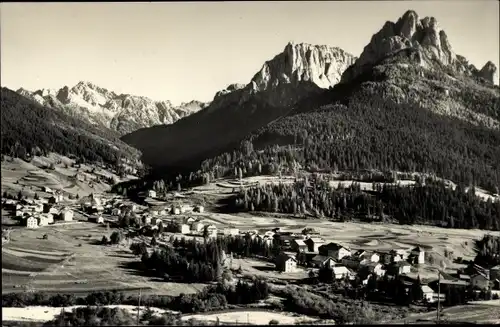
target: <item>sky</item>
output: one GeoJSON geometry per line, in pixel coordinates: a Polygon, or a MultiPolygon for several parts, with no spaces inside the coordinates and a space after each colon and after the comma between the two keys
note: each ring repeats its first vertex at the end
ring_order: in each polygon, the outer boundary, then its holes
{"type": "Polygon", "coordinates": [[[1,85],[14,89],[21,87],[31,90],[72,86],[81,81],[89,81],[115,92],[146,96],[159,100],[170,100],[175,104],[192,100],[211,101],[216,92],[233,83],[248,83],[266,62],[282,51],[288,42],[322,44],[339,47],[358,57],[365,46],[386,21],[395,21],[409,9],[415,10],[420,17],[434,16],[445,31],[455,52],[464,56],[480,69],[489,59],[499,67],[499,2],[494,0],[433,1],[358,1],[231,2],[105,3],[5,3],[0,4],[1,85]]]}

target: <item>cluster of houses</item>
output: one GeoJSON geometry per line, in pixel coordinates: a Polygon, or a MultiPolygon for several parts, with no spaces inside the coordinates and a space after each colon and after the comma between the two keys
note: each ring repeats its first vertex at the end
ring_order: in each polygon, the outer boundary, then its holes
{"type": "MultiPolygon", "coordinates": [[[[295,272],[298,265],[314,268],[330,268],[335,279],[342,279],[346,278],[353,280],[357,275],[365,286],[373,274],[379,277],[387,276],[390,280],[401,276],[409,288],[417,280],[409,277],[413,264],[425,264],[425,251],[418,246],[410,250],[398,249],[370,251],[361,249],[355,251],[344,245],[332,242],[327,243],[315,232],[305,230],[300,234],[288,232],[280,232],[278,228],[261,236],[257,235],[271,244],[278,243],[283,251],[290,250],[290,252],[282,252],[275,260],[276,269],[281,272],[295,272]]],[[[500,290],[500,265],[487,271],[474,264],[475,267],[441,277],[441,286],[445,291],[447,287],[473,287],[477,290],[500,290]]],[[[437,277],[436,280],[422,286],[422,291],[426,300],[431,303],[437,301],[439,295],[443,300],[444,294],[438,295],[437,291],[437,277]]]]}
{"type": "Polygon", "coordinates": [[[64,196],[61,192],[53,191],[47,187],[43,187],[43,191],[53,194],[47,198],[41,198],[35,199],[25,198],[19,201],[11,199],[5,199],[4,204],[5,208],[13,211],[16,218],[20,219],[22,225],[26,226],[28,228],[36,228],[49,225],[54,224],[56,220],[65,221],[72,221],[74,213],[69,207],[60,205],[60,202],[64,200],[64,196]]]}

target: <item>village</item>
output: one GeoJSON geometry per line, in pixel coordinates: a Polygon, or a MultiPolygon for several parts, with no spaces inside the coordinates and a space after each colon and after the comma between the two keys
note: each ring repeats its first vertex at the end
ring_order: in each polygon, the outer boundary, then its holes
{"type": "MultiPolygon", "coordinates": [[[[359,280],[363,286],[367,286],[371,278],[384,278],[390,280],[403,278],[408,291],[419,280],[424,302],[430,304],[445,300],[448,289],[464,289],[472,287],[476,292],[491,291],[497,298],[500,291],[500,265],[488,270],[473,264],[451,271],[436,273],[436,278],[420,281],[420,276],[415,277],[411,272],[413,268],[427,264],[425,249],[417,246],[410,249],[372,250],[352,249],[340,242],[326,242],[314,228],[305,228],[300,232],[293,232],[277,227],[264,230],[245,229],[241,230],[232,226],[218,226],[212,221],[201,219],[205,208],[201,205],[192,205],[177,201],[171,203],[161,202],[146,206],[136,204],[116,195],[104,194],[98,196],[94,194],[78,199],[65,197],[61,192],[42,187],[40,191],[48,195],[44,197],[13,199],[3,199],[3,209],[14,211],[15,216],[25,228],[34,229],[59,224],[69,224],[85,221],[96,224],[117,225],[125,216],[136,221],[142,231],[160,232],[159,240],[166,240],[161,234],[171,233],[180,237],[201,237],[205,239],[230,236],[254,240],[279,250],[279,254],[272,256],[271,260],[277,275],[294,273],[298,271],[307,271],[309,276],[316,276],[319,270],[326,269],[332,274],[334,280],[359,280]]],[[[142,195],[145,199],[156,199],[156,192],[151,190],[142,195]]]]}

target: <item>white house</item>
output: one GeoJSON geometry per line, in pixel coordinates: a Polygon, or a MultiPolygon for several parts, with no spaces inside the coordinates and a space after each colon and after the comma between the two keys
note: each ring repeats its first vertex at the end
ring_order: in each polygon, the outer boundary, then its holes
{"type": "Polygon", "coordinates": [[[297,260],[291,256],[284,254],[280,254],[276,260],[276,266],[277,270],[284,272],[291,272],[295,271],[297,264],[297,260]]]}
{"type": "Polygon", "coordinates": [[[171,214],[178,215],[181,213],[181,208],[179,207],[173,207],[171,212],[173,213],[171,214]]]}
{"type": "Polygon", "coordinates": [[[111,213],[111,214],[115,216],[119,216],[121,214],[121,210],[118,208],[114,208],[111,213]]]}
{"type": "Polygon", "coordinates": [[[183,234],[189,234],[191,230],[190,226],[187,224],[181,224],[179,225],[180,231],[183,234]]]}
{"type": "Polygon", "coordinates": [[[343,258],[351,255],[351,251],[346,247],[336,243],[331,243],[324,245],[320,246],[318,250],[319,250],[320,254],[325,255],[331,256],[332,258],[336,260],[340,260],[343,258]]]}
{"type": "Polygon", "coordinates": [[[48,222],[47,217],[43,216],[39,215],[41,216],[36,217],[38,225],[39,226],[47,226],[48,224],[48,222]]]}
{"type": "Polygon", "coordinates": [[[73,210],[72,210],[68,208],[64,208],[61,212],[60,214],[63,221],[72,221],[73,219],[74,214],[73,210]]]}
{"type": "Polygon", "coordinates": [[[195,207],[194,210],[196,212],[203,213],[204,211],[204,207],[200,205],[199,205],[195,207]]]}
{"type": "Polygon", "coordinates": [[[148,190],[148,197],[155,198],[157,197],[157,195],[156,191],[152,190],[148,190]]]}
{"type": "Polygon", "coordinates": [[[425,251],[419,247],[418,246],[411,250],[411,255],[416,257],[416,260],[415,260],[417,264],[424,264],[425,262],[425,251]]]}
{"type": "Polygon", "coordinates": [[[38,221],[35,217],[31,216],[25,219],[25,224],[27,228],[37,228],[38,226],[38,221]]]}
{"type": "Polygon", "coordinates": [[[47,222],[47,224],[52,224],[54,223],[54,219],[53,214],[49,213],[43,213],[39,215],[41,216],[39,217],[43,217],[47,222]]]}

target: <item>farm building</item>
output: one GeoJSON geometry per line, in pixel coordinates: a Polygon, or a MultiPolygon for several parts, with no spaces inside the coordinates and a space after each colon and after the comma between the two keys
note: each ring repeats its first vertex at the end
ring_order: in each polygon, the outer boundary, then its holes
{"type": "Polygon", "coordinates": [[[63,208],[65,209],[61,210],[60,217],[61,220],[66,221],[72,221],[73,219],[74,214],[73,210],[72,210],[68,208],[63,208]]]}
{"type": "Polygon", "coordinates": [[[31,216],[25,219],[25,224],[27,228],[37,228],[38,226],[38,220],[34,217],[31,216]]]}
{"type": "Polygon", "coordinates": [[[121,214],[121,210],[118,208],[114,208],[113,210],[112,208],[111,214],[114,216],[119,216],[121,214]]]}
{"type": "Polygon", "coordinates": [[[172,207],[171,212],[174,215],[179,215],[181,212],[181,208],[176,206],[177,207],[172,207]]]}
{"type": "Polygon", "coordinates": [[[98,215],[94,216],[90,216],[88,219],[89,222],[91,222],[95,223],[100,224],[104,223],[104,218],[102,216],[98,215]]]}
{"type": "Polygon", "coordinates": [[[424,264],[425,262],[425,251],[419,247],[418,246],[411,250],[411,256],[415,257],[415,261],[413,261],[417,264],[424,264]]]}
{"type": "Polygon", "coordinates": [[[42,189],[42,191],[48,193],[52,194],[54,191],[50,188],[46,186],[43,186],[42,189]]]}
{"type": "Polygon", "coordinates": [[[151,224],[153,225],[157,225],[163,221],[160,218],[156,217],[152,217],[151,220],[151,224]]]}
{"type": "Polygon", "coordinates": [[[346,247],[336,243],[331,243],[323,245],[318,248],[320,254],[330,256],[334,259],[336,260],[340,260],[345,257],[350,256],[351,254],[350,250],[346,247]]]}
{"type": "Polygon", "coordinates": [[[278,271],[287,272],[294,272],[297,266],[297,260],[291,256],[286,254],[281,254],[277,257],[276,262],[276,268],[278,271]]]}
{"type": "Polygon", "coordinates": [[[307,248],[307,244],[302,240],[298,239],[295,239],[291,241],[291,249],[298,252],[306,252],[308,247],[307,248]]]}
{"type": "Polygon", "coordinates": [[[473,286],[483,290],[487,290],[489,288],[490,284],[489,277],[481,273],[478,273],[473,275],[472,274],[470,282],[473,286]]]}
{"type": "Polygon", "coordinates": [[[148,197],[155,198],[157,197],[157,195],[156,191],[152,190],[148,190],[148,197]]]}
{"type": "Polygon", "coordinates": [[[204,211],[204,207],[200,205],[194,207],[194,212],[203,213],[204,211]]]}
{"type": "Polygon", "coordinates": [[[309,238],[304,242],[307,244],[309,252],[318,252],[320,247],[324,244],[324,240],[320,238],[309,238]]]}
{"type": "Polygon", "coordinates": [[[235,236],[239,234],[239,229],[235,228],[225,228],[223,231],[224,235],[228,236],[230,235],[235,236]]]}

